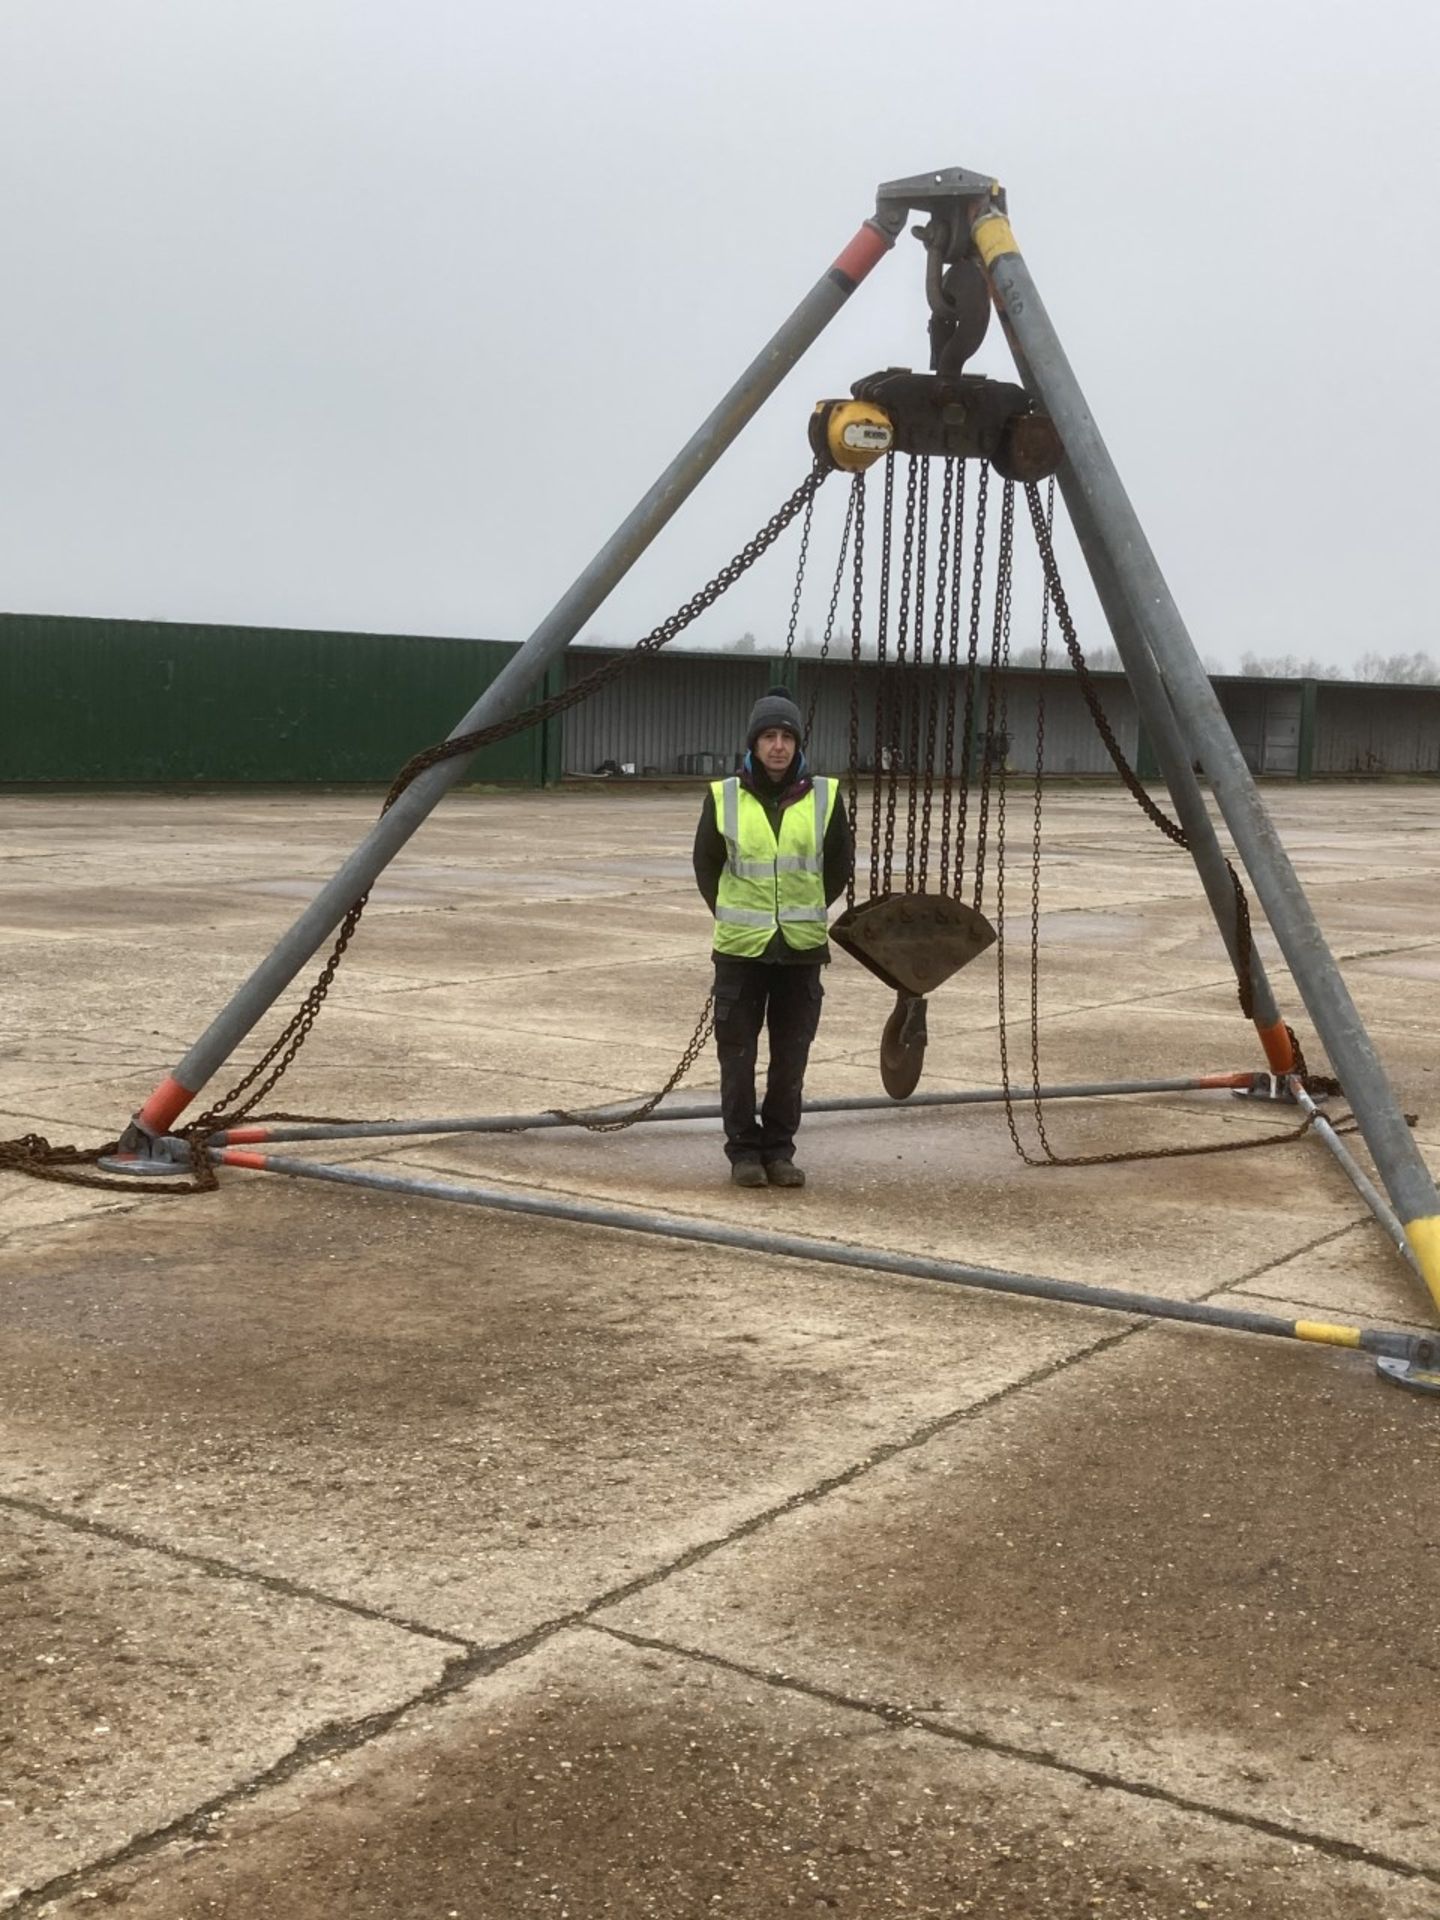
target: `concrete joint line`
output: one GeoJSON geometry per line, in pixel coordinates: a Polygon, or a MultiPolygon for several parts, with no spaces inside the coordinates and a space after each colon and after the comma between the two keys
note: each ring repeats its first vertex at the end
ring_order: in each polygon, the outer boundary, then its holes
{"type": "Polygon", "coordinates": [[[473,1652],[476,1645],[465,1638],[258,1569],[248,1568],[155,1539],[133,1530],[85,1516],[55,1509],[42,1502],[17,1495],[0,1494],[0,1509],[13,1510],[70,1531],[132,1549],[152,1553],[174,1563],[185,1565],[219,1579],[255,1586],[283,1598],[300,1600],[339,1611],[373,1624],[390,1627],[419,1638],[473,1652]]]}
{"type": "Polygon", "coordinates": [[[176,1840],[211,1838],[211,1824],[239,1804],[285,1782],[320,1760],[351,1752],[386,1733],[414,1709],[431,1707],[486,1669],[486,1655],[466,1652],[450,1660],[438,1680],[394,1707],[344,1723],[329,1723],[298,1743],[268,1767],[226,1789],[161,1826],[135,1836],[112,1851],[26,1891],[8,1911],[21,1919],[47,1907],[50,1902],[84,1889],[103,1874],[145,1858],[176,1840]]]}
{"type": "Polygon", "coordinates": [[[975,1751],[1001,1757],[1080,1781],[1091,1787],[1133,1796],[1287,1842],[1348,1863],[1365,1865],[1403,1878],[1440,1885],[1440,1870],[1417,1865],[1333,1836],[1199,1800],[1152,1783],[1066,1761],[1042,1749],[1027,1748],[972,1729],[961,1729],[931,1719],[925,1711],[847,1694],[776,1671],[756,1668],[725,1656],[601,1623],[588,1623],[591,1630],[638,1649],[668,1654],[824,1705],[865,1714],[895,1728],[912,1728],[975,1751]]]}
{"type": "Polygon", "coordinates": [[[1196,1297],[1198,1301],[1207,1302],[1233,1290],[1242,1289],[1254,1280],[1293,1259],[1310,1254],[1365,1223],[1364,1219],[1357,1219],[1333,1228],[1328,1228],[1311,1240],[1288,1251],[1269,1256],[1256,1266],[1196,1297]]]}
{"type": "Polygon", "coordinates": [[[76,1516],[54,1513],[39,1503],[0,1495],[0,1504],[87,1534],[167,1557],[221,1577],[254,1584],[289,1597],[309,1600],[458,1649],[436,1681],[394,1707],[342,1724],[331,1723],[302,1740],[272,1764],[154,1830],[132,1837],[124,1846],[27,1891],[10,1911],[20,1920],[54,1900],[82,1890],[103,1874],[159,1851],[173,1840],[208,1837],[209,1824],[234,1806],[288,1780],[320,1760],[355,1751],[398,1726],[413,1710],[433,1707],[471,1683],[514,1664],[561,1633],[591,1625],[593,1615],[660,1584],[790,1512],[809,1505],[896,1456],[924,1444],[941,1431],[978,1416],[1018,1392],[1128,1338],[1141,1328],[1133,1325],[1043,1367],[967,1407],[950,1410],[901,1439],[875,1448],[849,1467],[739,1524],[727,1534],[698,1544],[671,1561],[513,1639],[491,1648],[292,1583],[154,1542],[132,1532],[76,1516]]]}

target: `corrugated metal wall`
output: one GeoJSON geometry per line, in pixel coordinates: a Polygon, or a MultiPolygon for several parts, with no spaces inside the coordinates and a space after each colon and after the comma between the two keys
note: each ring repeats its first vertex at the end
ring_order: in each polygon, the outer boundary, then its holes
{"type": "Polygon", "coordinates": [[[1315,740],[1313,770],[1317,776],[1392,773],[1435,775],[1440,772],[1440,687],[1371,687],[1322,682],[1317,685],[1315,740]]]}
{"type": "Polygon", "coordinates": [[[1299,771],[1302,699],[1301,683],[1292,681],[1230,678],[1215,682],[1217,694],[1249,769],[1255,774],[1295,776],[1299,771]]]}
{"type": "MultiPolygon", "coordinates": [[[[566,774],[591,774],[608,765],[661,775],[729,771],[743,746],[746,721],[754,700],[781,677],[781,662],[748,656],[708,657],[673,653],[640,663],[564,716],[562,763],[566,774]]],[[[1012,766],[1033,766],[1038,703],[1043,688],[1045,704],[1046,766],[1057,774],[1107,774],[1112,767],[1072,674],[1065,670],[1044,674],[1018,672],[1010,676],[1005,729],[1012,766]]],[[[848,766],[851,684],[849,664],[802,662],[798,664],[797,697],[803,714],[815,703],[810,756],[817,766],[839,769],[848,766]]],[[[913,703],[918,701],[922,759],[928,732],[929,702],[941,680],[929,667],[908,666],[885,673],[900,702],[899,738],[908,751],[913,703]]],[[[1103,676],[1097,679],[1107,716],[1132,764],[1138,744],[1134,701],[1123,677],[1103,676]]],[[[870,771],[876,757],[876,703],[881,691],[881,672],[872,662],[858,670],[859,766],[870,771]]],[[[594,667],[597,657],[588,651],[568,658],[570,684],[594,667]]],[[[963,751],[963,686],[955,719],[955,764],[963,751]]],[[[944,692],[936,726],[937,765],[942,762],[945,729],[944,692]]],[[[984,729],[983,677],[977,694],[976,731],[984,729]]],[[[891,737],[888,718],[882,736],[891,737]]]]}
{"type": "MultiPolygon", "coordinates": [[[[754,702],[777,677],[777,663],[750,656],[711,657],[677,654],[640,660],[625,673],[563,716],[561,763],[566,774],[592,774],[608,763],[671,776],[681,771],[680,761],[702,753],[715,758],[714,772],[729,772],[737,742],[743,747],[746,720],[754,702]]],[[[567,655],[567,684],[572,685],[610,655],[589,649],[567,655]]]]}
{"type": "MultiPolygon", "coordinates": [[[[516,650],[508,644],[439,638],[244,628],[0,614],[0,782],[125,784],[206,781],[244,783],[385,783],[412,753],[445,736],[516,650]]],[[[480,755],[471,779],[537,784],[543,775],[542,730],[533,730],[480,755]]]]}
{"type": "MultiPolygon", "coordinates": [[[[277,783],[384,783],[415,750],[445,735],[516,650],[508,644],[438,638],[101,620],[0,614],[0,782],[50,784],[277,783]]],[[[781,662],[766,656],[670,654],[645,659],[566,715],[481,755],[472,779],[528,784],[614,765],[664,777],[729,771],[755,698],[781,676],[781,662]]],[[[1280,775],[1440,774],[1440,688],[1224,679],[1216,689],[1252,771],[1280,775]],[[1306,700],[1314,696],[1313,762],[1307,765],[1306,700]]],[[[1033,765],[1037,699],[1044,688],[1047,768],[1057,775],[1111,775],[1111,767],[1071,672],[1011,674],[1005,728],[1011,765],[1033,765]]],[[[849,764],[850,663],[806,660],[795,667],[802,712],[816,702],[811,754],[817,765],[840,770],[849,764]]],[[[1112,727],[1133,765],[1140,755],[1135,705],[1123,675],[1095,676],[1112,727]]],[[[910,702],[919,699],[923,744],[935,670],[913,664],[886,674],[901,699],[900,738],[908,750],[910,702]]],[[[860,766],[874,763],[880,669],[865,662],[858,680],[860,766]]],[[[572,653],[554,669],[548,685],[572,684],[609,655],[589,649],[572,653]]],[[[976,699],[976,734],[984,729],[983,678],[976,699]]],[[[937,765],[946,728],[943,707],[937,722],[937,765]]],[[[956,762],[962,747],[962,718],[956,707],[956,762]]]]}

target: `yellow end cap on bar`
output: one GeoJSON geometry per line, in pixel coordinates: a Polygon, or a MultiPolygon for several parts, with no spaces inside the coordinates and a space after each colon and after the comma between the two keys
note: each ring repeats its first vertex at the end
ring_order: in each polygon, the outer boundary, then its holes
{"type": "Polygon", "coordinates": [[[1440,1307],[1440,1214],[1411,1220],[1405,1224],[1405,1233],[1426,1284],[1436,1304],[1440,1307]]]}
{"type": "Polygon", "coordinates": [[[1361,1344],[1361,1331],[1357,1328],[1322,1322],[1297,1321],[1294,1328],[1295,1336],[1301,1340],[1350,1348],[1359,1348],[1361,1344]]]}
{"type": "Polygon", "coordinates": [[[978,220],[972,229],[972,240],[985,267],[989,268],[995,260],[1005,255],[1020,253],[1007,217],[999,213],[987,213],[978,220]]]}

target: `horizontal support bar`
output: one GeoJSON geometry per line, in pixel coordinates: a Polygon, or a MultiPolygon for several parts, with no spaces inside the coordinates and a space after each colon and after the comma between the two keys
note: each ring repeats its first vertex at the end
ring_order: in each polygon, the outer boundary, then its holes
{"type": "MultiPolygon", "coordinates": [[[[514,1132],[572,1127],[619,1118],[635,1103],[632,1099],[583,1110],[574,1117],[557,1111],[503,1115],[361,1122],[332,1122],[271,1126],[255,1123],[212,1134],[210,1144],[220,1146],[469,1133],[514,1132]]],[[[1220,1090],[1245,1091],[1271,1084],[1271,1075],[1248,1071],[1178,1078],[1068,1084],[1039,1088],[1041,1100],[1083,1099],[1108,1096],[1220,1090]]],[[[914,1094],[900,1102],[885,1096],[835,1096],[803,1101],[806,1114],[996,1104],[1006,1099],[1004,1088],[914,1094]]],[[[720,1118],[718,1099],[660,1108],[639,1118],[640,1123],[720,1118]]],[[[1012,1102],[1029,1101],[1035,1097],[1033,1088],[1011,1089],[1012,1102]]]]}
{"type": "Polygon", "coordinates": [[[1298,1076],[1290,1076],[1288,1082],[1292,1095],[1310,1118],[1313,1130],[1338,1163],[1364,1202],[1413,1271],[1420,1273],[1420,1265],[1401,1222],[1384,1197],[1360,1167],[1326,1117],[1320,1112],[1298,1076]]]}
{"type": "Polygon", "coordinates": [[[724,1223],[645,1212],[522,1192],[391,1175],[350,1167],[307,1162],[240,1148],[210,1149],[215,1164],[456,1203],[775,1256],[879,1272],[1160,1320],[1169,1320],[1349,1348],[1434,1365],[1440,1357],[1440,1343],[1398,1331],[1365,1329],[1329,1323],[1291,1320],[1249,1310],[1182,1301],[825,1240],[748,1229],[724,1223]]]}

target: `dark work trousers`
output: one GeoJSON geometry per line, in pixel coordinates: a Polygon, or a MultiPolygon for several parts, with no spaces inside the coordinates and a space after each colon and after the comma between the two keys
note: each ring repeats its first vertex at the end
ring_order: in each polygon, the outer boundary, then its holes
{"type": "Polygon", "coordinates": [[[823,995],[820,965],[788,964],[715,956],[715,1032],[721,1076],[722,1115],[728,1159],[792,1160],[801,1113],[803,1083],[810,1049],[818,1026],[823,995]],[[755,1078],[759,1035],[763,1026],[768,1028],[769,1060],[765,1097],[757,1120],[755,1078]]]}

